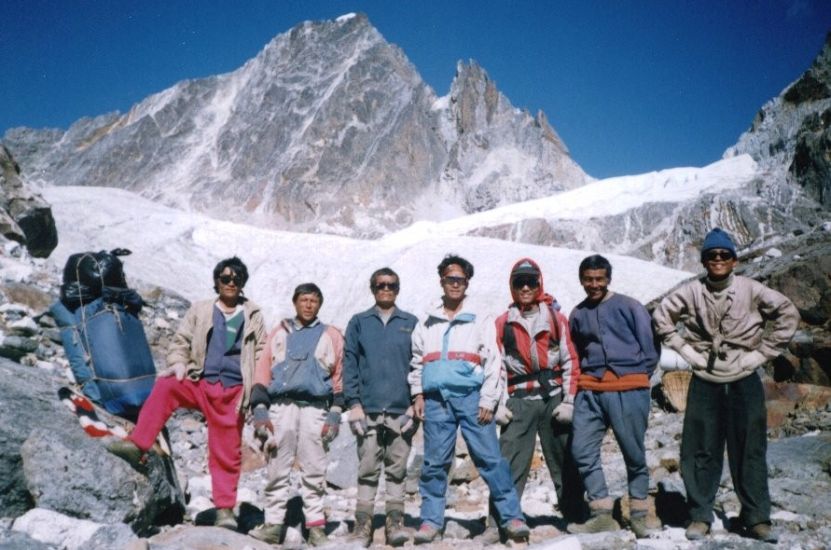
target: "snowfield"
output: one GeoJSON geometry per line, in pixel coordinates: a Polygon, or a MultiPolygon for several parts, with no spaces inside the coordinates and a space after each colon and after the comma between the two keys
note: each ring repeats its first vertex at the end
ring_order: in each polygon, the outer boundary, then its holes
{"type": "MultiPolygon", "coordinates": [[[[124,259],[128,281],[138,279],[176,291],[191,300],[212,296],[211,271],[217,260],[236,254],[249,266],[251,277],[245,293],[264,308],[269,325],[294,314],[290,295],[297,284],[315,281],[325,294],[320,318],[343,328],[351,315],[373,305],[367,282],[372,271],[387,265],[399,273],[402,284],[399,306],[418,315],[440,295],[436,266],[446,253],[457,253],[469,259],[476,267],[468,298],[485,312],[496,316],[509,302],[508,276],[511,266],[521,257],[530,256],[542,265],[546,290],[555,295],[567,314],[585,296],[576,276],[579,262],[593,251],[538,246],[462,235],[472,229],[538,217],[582,219],[610,215],[649,201],[678,201],[711,190],[739,185],[755,174],[756,164],[745,155],[700,168],[680,168],[598,181],[568,192],[439,223],[421,222],[377,240],[359,240],[336,236],[278,231],[218,220],[199,214],[163,206],[121,189],[93,187],[48,187],[42,192],[52,206],[61,242],[50,258],[59,268],[73,252],[124,247],[134,252],[124,259]]],[[[645,302],[656,297],[692,274],[632,258],[607,254],[613,265],[612,289],[645,302]]]]}

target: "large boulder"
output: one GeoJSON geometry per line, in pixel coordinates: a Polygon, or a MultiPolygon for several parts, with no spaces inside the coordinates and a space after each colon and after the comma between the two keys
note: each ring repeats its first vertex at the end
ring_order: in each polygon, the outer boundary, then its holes
{"type": "Polygon", "coordinates": [[[124,548],[137,538],[127,526],[123,524],[105,525],[91,521],[74,518],[46,509],[35,508],[14,521],[12,529],[16,532],[24,533],[34,540],[66,550],[124,548]]]}
{"type": "Polygon", "coordinates": [[[39,194],[33,192],[20,176],[20,169],[5,146],[0,143],[0,234],[4,238],[25,244],[30,254],[35,257],[47,257],[58,244],[57,230],[50,206],[39,194]]]}
{"type": "Polygon", "coordinates": [[[0,471],[4,472],[0,494],[0,516],[16,517],[35,507],[49,509],[68,516],[106,524],[127,523],[138,534],[150,533],[157,524],[181,520],[184,508],[184,497],[178,486],[172,461],[151,455],[145,472],[136,472],[124,461],[108,453],[105,448],[105,440],[90,438],[81,428],[76,417],[58,401],[55,389],[60,383],[44,370],[24,367],[0,357],[0,471]]]}

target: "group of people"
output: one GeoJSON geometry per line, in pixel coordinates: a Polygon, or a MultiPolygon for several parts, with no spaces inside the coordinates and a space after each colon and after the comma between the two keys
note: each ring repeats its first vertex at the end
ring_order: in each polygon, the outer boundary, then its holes
{"type": "Polygon", "coordinates": [[[682,437],[681,467],[690,509],[689,540],[709,534],[726,442],[732,478],[743,509],[740,518],[750,537],[773,542],[766,468],[766,423],[764,397],[757,369],[783,350],[796,328],[799,313],[787,298],[755,281],[733,274],[737,259],[735,244],[725,232],[715,228],[704,239],[700,257],[707,274],[668,294],[651,317],[642,303],[611,290],[612,265],[597,254],[583,259],[577,274],[587,297],[566,318],[556,300],[544,290],[542,269],[531,257],[518,260],[509,274],[511,306],[495,319],[476,309],[466,297],[475,267],[460,255],[447,255],[436,268],[443,294],[419,317],[396,307],[401,281],[393,269],[381,268],[369,277],[375,305],[351,318],[344,334],[318,319],[324,296],[315,283],[300,284],[292,296],[296,317],[284,320],[267,336],[261,309],[242,295],[249,271],[237,257],[221,261],[212,273],[217,298],[193,304],[183,320],[167,354],[167,362],[128,439],[112,442],[110,451],[138,465],[173,411],[181,406],[202,410],[207,423],[210,473],[218,527],[237,528],[233,511],[241,467],[241,433],[248,410],[252,415],[254,432],[268,458],[264,523],[248,533],[259,540],[279,544],[284,536],[291,469],[299,464],[308,542],[314,546],[326,543],[324,504],[328,444],[338,435],[344,413],[358,445],[358,485],[353,538],[366,547],[373,541],[373,520],[380,477],[384,472],[385,542],[397,547],[411,540],[404,523],[404,484],[413,435],[423,423],[424,458],[419,485],[421,508],[414,543],[428,543],[442,536],[449,472],[459,429],[473,461],[490,492],[487,542],[528,539],[530,534],[520,504],[538,437],[569,532],[585,533],[619,529],[601,464],[601,443],[610,426],[622,453],[627,469],[630,529],[640,538],[650,534],[647,518],[649,478],[644,440],[650,407],[650,379],[659,361],[659,339],[689,362],[693,373],[682,437]]]}

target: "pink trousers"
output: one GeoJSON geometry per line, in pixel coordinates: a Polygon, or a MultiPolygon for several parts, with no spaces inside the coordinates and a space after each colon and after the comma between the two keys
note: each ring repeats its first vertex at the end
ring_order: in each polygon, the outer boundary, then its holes
{"type": "Polygon", "coordinates": [[[211,477],[213,502],[217,508],[232,508],[236,505],[237,489],[241,471],[241,436],[244,417],[237,409],[242,390],[242,385],[226,388],[220,383],[209,383],[203,379],[197,382],[186,379],[181,382],[172,376],[158,378],[150,395],[142,408],[135,428],[129,437],[139,448],[146,451],[152,446],[157,436],[173,412],[179,408],[197,409],[205,416],[208,435],[208,464],[211,477]]]}

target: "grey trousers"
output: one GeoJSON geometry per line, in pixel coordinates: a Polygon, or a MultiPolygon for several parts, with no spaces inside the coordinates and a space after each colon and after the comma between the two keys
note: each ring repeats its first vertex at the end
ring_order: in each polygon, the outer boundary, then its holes
{"type": "Polygon", "coordinates": [[[383,414],[367,414],[368,432],[363,436],[358,438],[358,489],[356,511],[372,515],[383,464],[385,478],[386,504],[386,512],[397,511],[404,512],[404,486],[407,462],[411,447],[411,438],[404,438],[400,432],[399,415],[383,414]]]}
{"type": "Polygon", "coordinates": [[[607,430],[611,428],[621,450],[626,465],[629,495],[636,499],[646,499],[648,495],[649,481],[644,438],[647,427],[650,407],[649,389],[636,389],[620,392],[603,392],[587,390],[578,390],[574,407],[572,452],[584,484],[589,502],[609,496],[601,461],[601,444],[607,430]]]}
{"type": "Polygon", "coordinates": [[[578,519],[583,512],[583,486],[570,451],[571,439],[571,426],[558,423],[552,420],[552,412],[562,401],[562,393],[546,400],[517,398],[512,397],[507,400],[507,406],[513,415],[511,422],[502,428],[500,438],[501,453],[509,465],[513,482],[519,498],[521,499],[530,469],[538,434],[544,459],[554,484],[560,510],[567,519],[578,519]]]}
{"type": "Polygon", "coordinates": [[[725,444],[734,488],[741,503],[740,519],[747,528],[758,523],[769,522],[771,505],[768,486],[766,455],[767,447],[767,421],[764,390],[759,376],[754,373],[738,381],[723,384],[708,382],[693,375],[690,385],[682,435],[680,468],[687,494],[691,520],[712,523],[714,501],[721,479],[725,444]]]}

